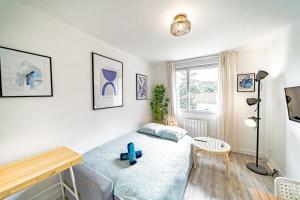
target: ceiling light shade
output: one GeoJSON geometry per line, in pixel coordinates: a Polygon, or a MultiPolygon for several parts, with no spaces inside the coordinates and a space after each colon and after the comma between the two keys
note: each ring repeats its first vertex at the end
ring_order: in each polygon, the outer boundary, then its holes
{"type": "Polygon", "coordinates": [[[184,14],[180,14],[176,15],[173,22],[170,27],[170,31],[172,35],[177,36],[181,36],[186,34],[190,32],[191,28],[191,24],[189,20],[188,20],[186,15],[184,14]]]}
{"type": "Polygon", "coordinates": [[[248,127],[255,128],[256,128],[257,124],[257,118],[253,117],[248,117],[250,118],[245,119],[245,123],[248,127]]]}
{"type": "Polygon", "coordinates": [[[257,80],[261,80],[265,78],[267,75],[268,77],[268,72],[261,70],[257,73],[256,78],[257,80]]]}

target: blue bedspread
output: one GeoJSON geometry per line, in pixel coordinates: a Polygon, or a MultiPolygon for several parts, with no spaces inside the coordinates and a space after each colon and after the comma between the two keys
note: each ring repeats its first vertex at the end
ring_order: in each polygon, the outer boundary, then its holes
{"type": "Polygon", "coordinates": [[[191,156],[191,138],[188,136],[184,136],[178,143],[171,141],[135,132],[133,132],[89,151],[83,155],[85,164],[108,177],[114,182],[114,195],[119,198],[125,199],[152,200],[178,200],[182,199],[187,181],[190,172],[192,159],[191,156]],[[134,142],[136,150],[142,150],[143,155],[134,166],[129,165],[128,161],[121,161],[119,158],[121,152],[127,152],[127,144],[130,142],[134,142]]]}

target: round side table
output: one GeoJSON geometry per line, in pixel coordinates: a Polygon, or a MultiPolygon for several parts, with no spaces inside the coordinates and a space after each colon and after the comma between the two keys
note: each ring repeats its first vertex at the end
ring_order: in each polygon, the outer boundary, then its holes
{"type": "Polygon", "coordinates": [[[197,138],[193,138],[193,160],[194,168],[196,168],[197,158],[197,154],[200,152],[205,152],[217,155],[222,155],[224,158],[226,166],[227,172],[228,177],[230,177],[230,165],[229,156],[230,150],[231,148],[229,144],[221,140],[215,139],[216,138],[204,137],[195,137],[197,138]]]}

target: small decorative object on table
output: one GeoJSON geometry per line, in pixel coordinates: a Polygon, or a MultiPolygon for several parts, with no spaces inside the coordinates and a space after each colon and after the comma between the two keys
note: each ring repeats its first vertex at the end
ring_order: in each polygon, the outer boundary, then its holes
{"type": "Polygon", "coordinates": [[[96,53],[92,53],[93,81],[93,110],[108,108],[119,107],[123,107],[123,63],[117,60],[110,58],[106,57],[96,53]]]}
{"type": "Polygon", "coordinates": [[[136,99],[139,100],[146,100],[147,98],[148,89],[147,76],[140,74],[136,74],[136,99]]]}
{"type": "Polygon", "coordinates": [[[226,163],[227,173],[228,177],[230,177],[230,171],[229,167],[230,163],[229,160],[229,156],[230,150],[231,148],[229,144],[221,140],[216,139],[208,137],[195,137],[197,138],[193,138],[193,158],[194,168],[196,168],[197,156],[198,153],[200,152],[204,152],[211,153],[217,155],[221,155],[223,156],[226,163]]]}
{"type": "Polygon", "coordinates": [[[177,126],[177,121],[175,117],[171,116],[170,115],[167,121],[167,125],[172,126],[177,126]]]}
{"type": "Polygon", "coordinates": [[[8,48],[4,47],[0,47],[0,73],[1,97],[49,97],[53,96],[52,82],[51,57],[46,56],[27,52],[8,48]]]}
{"type": "Polygon", "coordinates": [[[240,92],[255,92],[255,73],[249,73],[247,74],[238,74],[237,77],[237,91],[240,92]]]}

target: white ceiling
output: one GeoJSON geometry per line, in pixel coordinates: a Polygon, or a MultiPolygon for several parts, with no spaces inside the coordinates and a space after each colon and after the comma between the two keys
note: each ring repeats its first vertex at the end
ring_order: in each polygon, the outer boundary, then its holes
{"type": "Polygon", "coordinates": [[[18,0],[21,2],[87,33],[95,36],[108,43],[150,62],[155,62],[169,60],[175,60],[211,54],[219,52],[223,50],[240,47],[246,45],[252,40],[269,33],[285,25],[296,17],[300,15],[300,0],[18,0]],[[174,37],[169,32],[169,27],[175,15],[182,12],[187,14],[191,21],[192,27],[191,33],[182,37],[174,37]]]}

